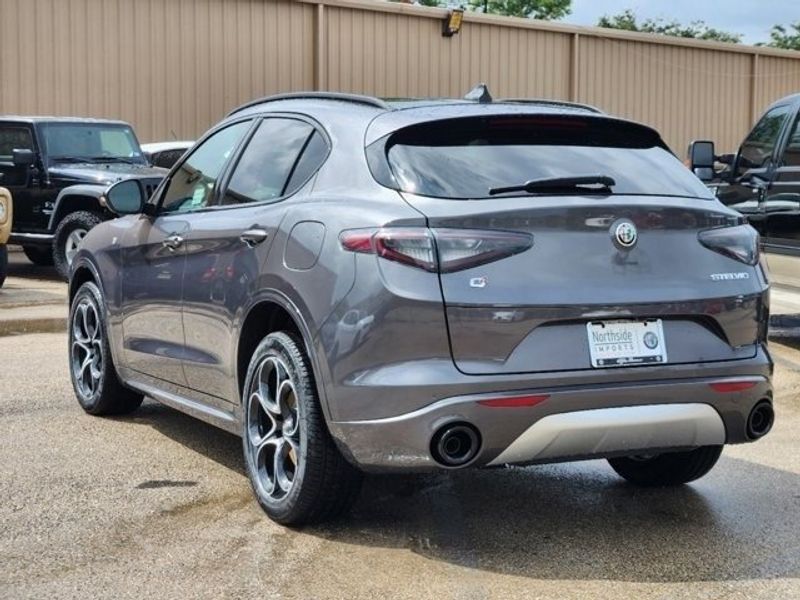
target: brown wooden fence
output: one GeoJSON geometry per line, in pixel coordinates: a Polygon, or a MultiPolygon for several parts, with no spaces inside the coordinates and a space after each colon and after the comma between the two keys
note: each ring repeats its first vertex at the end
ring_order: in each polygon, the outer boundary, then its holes
{"type": "Polygon", "coordinates": [[[77,115],[122,118],[133,123],[144,141],[196,137],[233,107],[251,98],[282,91],[313,89],[349,91],[386,96],[460,96],[480,80],[488,83],[495,97],[539,97],[580,101],[656,126],[679,154],[692,138],[713,138],[724,149],[733,149],[765,105],[800,88],[800,53],[474,14],[467,14],[461,33],[451,38],[442,38],[440,22],[446,11],[370,0],[0,0],[0,113],[77,115]]]}

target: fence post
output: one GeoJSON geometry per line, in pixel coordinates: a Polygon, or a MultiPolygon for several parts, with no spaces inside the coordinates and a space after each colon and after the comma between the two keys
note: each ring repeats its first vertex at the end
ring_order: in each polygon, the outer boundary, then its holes
{"type": "Polygon", "coordinates": [[[316,12],[314,26],[314,71],[313,75],[314,83],[314,89],[318,91],[325,90],[327,86],[325,62],[326,56],[325,19],[325,5],[320,3],[316,7],[316,12]]]}
{"type": "Polygon", "coordinates": [[[759,108],[757,105],[757,89],[759,74],[759,53],[754,50],[751,68],[750,91],[750,125],[753,124],[759,115],[759,108]]]}
{"type": "Polygon", "coordinates": [[[571,44],[570,83],[570,101],[578,102],[580,93],[579,86],[579,64],[580,34],[575,33],[572,35],[571,44]]]}

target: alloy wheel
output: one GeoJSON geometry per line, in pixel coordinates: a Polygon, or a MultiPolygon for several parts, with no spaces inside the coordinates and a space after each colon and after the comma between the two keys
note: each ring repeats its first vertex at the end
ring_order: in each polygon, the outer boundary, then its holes
{"type": "Polygon", "coordinates": [[[280,501],[291,491],[299,468],[300,452],[300,420],[297,392],[286,364],[278,357],[268,356],[259,364],[248,391],[248,399],[246,431],[247,455],[259,494],[264,498],[273,501],[280,501]]]}
{"type": "Polygon", "coordinates": [[[99,388],[102,380],[103,366],[102,333],[98,313],[94,304],[84,297],[79,303],[73,315],[72,324],[71,364],[73,376],[78,391],[83,398],[88,399],[92,398],[99,388]]]}
{"type": "Polygon", "coordinates": [[[70,266],[78,250],[80,244],[88,232],[86,229],[80,228],[76,228],[70,232],[65,241],[65,256],[67,264],[70,266]]]}

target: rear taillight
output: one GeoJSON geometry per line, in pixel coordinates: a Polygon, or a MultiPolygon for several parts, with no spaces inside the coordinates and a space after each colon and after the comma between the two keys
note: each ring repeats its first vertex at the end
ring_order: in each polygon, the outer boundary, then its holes
{"type": "Polygon", "coordinates": [[[380,229],[364,229],[343,231],[340,237],[340,243],[345,250],[361,253],[375,254],[382,258],[421,268],[427,271],[444,273],[462,270],[502,259],[527,250],[533,243],[533,236],[526,233],[484,230],[408,228],[384,228],[380,229]]]}
{"type": "Polygon", "coordinates": [[[740,225],[739,226],[719,228],[702,231],[698,234],[698,239],[702,245],[709,249],[734,259],[740,262],[753,266],[759,262],[759,235],[750,225],[740,225]]]}

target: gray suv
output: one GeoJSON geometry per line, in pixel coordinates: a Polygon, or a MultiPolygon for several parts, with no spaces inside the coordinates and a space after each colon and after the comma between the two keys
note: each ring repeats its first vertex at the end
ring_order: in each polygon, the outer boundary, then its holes
{"type": "Polygon", "coordinates": [[[768,281],[759,259],[758,236],[741,215],[721,204],[648,127],[604,115],[591,107],[544,101],[492,101],[485,90],[464,100],[386,101],[362,96],[311,93],[274,96],[238,108],[190,149],[148,199],[148,180],[128,179],[109,188],[103,201],[121,217],[97,226],[85,237],[71,268],[69,349],[72,381],[79,403],[89,414],[120,414],[136,410],[144,395],[241,436],[247,472],[258,502],[271,518],[285,525],[319,521],[343,512],[357,496],[362,472],[402,472],[608,458],[613,470],[636,485],[676,485],[701,477],[715,465],[724,444],[748,442],[764,436],[773,424],[771,362],[767,349],[768,281]]]}

